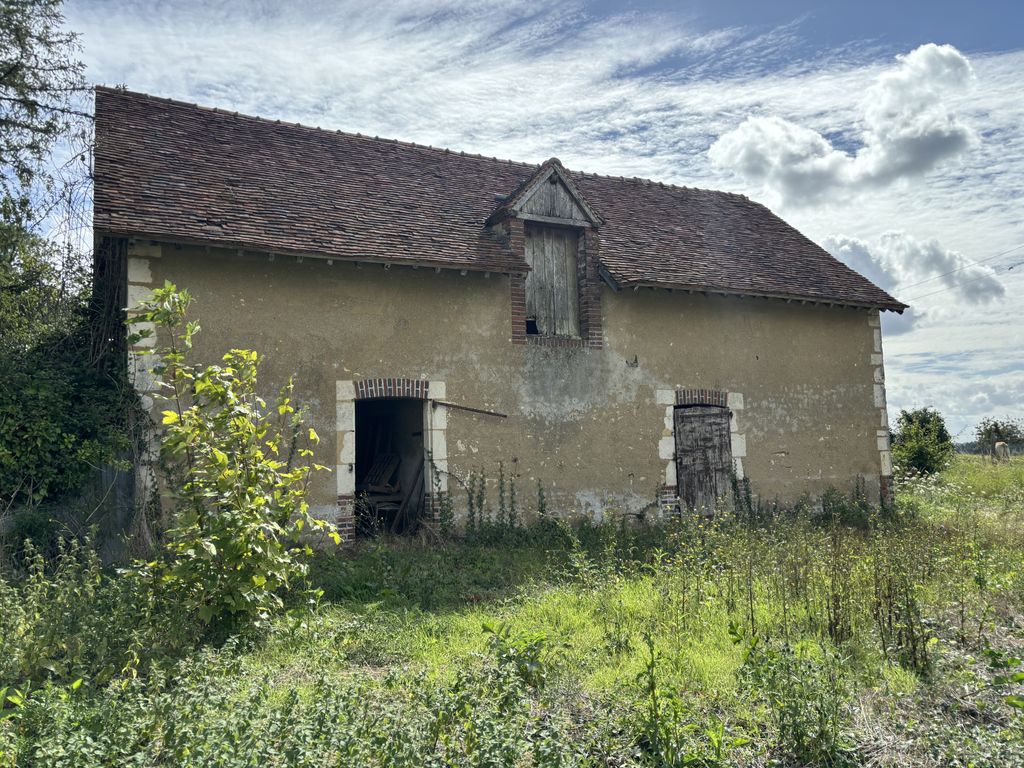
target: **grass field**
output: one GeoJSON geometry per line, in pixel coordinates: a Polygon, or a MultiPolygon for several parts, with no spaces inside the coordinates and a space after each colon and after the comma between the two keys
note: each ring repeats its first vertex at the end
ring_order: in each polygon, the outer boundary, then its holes
{"type": "Polygon", "coordinates": [[[834,494],[822,508],[635,527],[612,524],[571,527],[551,520],[525,528],[491,524],[460,541],[366,541],[350,554],[319,557],[313,581],[324,593],[316,610],[278,622],[268,634],[197,652],[145,675],[108,686],[44,684],[0,726],[0,765],[287,765],[668,766],[701,765],[1024,765],[1024,665],[1024,459],[997,466],[963,455],[942,476],[900,483],[896,511],[884,515],[834,494]]]}

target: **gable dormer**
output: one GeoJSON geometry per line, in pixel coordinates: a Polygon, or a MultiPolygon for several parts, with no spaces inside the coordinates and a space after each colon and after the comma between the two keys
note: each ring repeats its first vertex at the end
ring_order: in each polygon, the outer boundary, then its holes
{"type": "Polygon", "coordinates": [[[531,269],[526,275],[512,275],[512,338],[515,343],[534,343],[550,346],[577,347],[598,347],[602,346],[598,273],[598,228],[604,221],[586,201],[560,162],[554,157],[540,166],[537,171],[506,198],[487,223],[507,231],[511,248],[521,255],[531,269]]]}
{"type": "Polygon", "coordinates": [[[587,202],[557,158],[551,158],[541,165],[537,171],[505,200],[488,220],[488,224],[493,224],[507,218],[514,218],[580,228],[599,227],[604,221],[587,202]]]}

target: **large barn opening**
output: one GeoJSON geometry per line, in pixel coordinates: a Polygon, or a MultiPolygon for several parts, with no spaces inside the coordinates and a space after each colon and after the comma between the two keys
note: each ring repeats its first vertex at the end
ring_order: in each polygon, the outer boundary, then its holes
{"type": "Polygon", "coordinates": [[[415,532],[422,518],[425,491],[424,474],[424,411],[426,400],[406,398],[388,398],[357,401],[355,408],[356,470],[356,526],[358,535],[370,536],[385,532],[398,534],[415,532]]]}

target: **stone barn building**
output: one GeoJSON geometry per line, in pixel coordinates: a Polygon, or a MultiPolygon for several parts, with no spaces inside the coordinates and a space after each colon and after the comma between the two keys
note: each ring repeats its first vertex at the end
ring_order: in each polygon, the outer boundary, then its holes
{"type": "MultiPolygon", "coordinates": [[[[95,224],[98,284],[122,306],[135,304],[167,279],[195,294],[199,356],[212,361],[232,346],[255,349],[264,356],[263,382],[269,394],[295,372],[300,394],[322,439],[318,460],[335,471],[320,474],[312,491],[314,509],[351,530],[356,496],[383,517],[428,515],[439,489],[455,491],[471,470],[517,475],[522,500],[541,482],[551,510],[586,515],[656,510],[679,500],[690,508],[709,506],[729,490],[732,475],[747,479],[759,499],[787,503],[834,488],[848,493],[860,486],[874,502],[890,494],[891,469],[879,313],[906,308],[756,202],[735,194],[567,170],[556,158],[534,165],[251,117],[115,89],[96,89],[95,224]]],[[[151,378],[136,364],[136,385],[151,408],[151,378]]]]}

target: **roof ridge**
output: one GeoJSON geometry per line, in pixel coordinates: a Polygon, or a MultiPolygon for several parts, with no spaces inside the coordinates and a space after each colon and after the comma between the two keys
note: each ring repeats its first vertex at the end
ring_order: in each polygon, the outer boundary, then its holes
{"type": "Polygon", "coordinates": [[[419,150],[503,163],[535,171],[554,160],[569,174],[593,178],[654,185],[674,190],[705,192],[745,200],[751,200],[746,196],[738,193],[676,184],[648,178],[596,173],[566,168],[557,157],[551,157],[539,163],[534,163],[492,156],[444,147],[420,144],[415,142],[316,126],[290,121],[259,116],[146,93],[125,88],[97,85],[93,88],[98,91],[147,99],[153,101],[225,115],[268,125],[282,125],[320,134],[339,135],[355,139],[392,144],[419,150]]]}
{"type": "Polygon", "coordinates": [[[273,119],[247,113],[219,108],[167,97],[158,96],[125,88],[95,85],[94,90],[113,94],[139,97],[153,101],[224,115],[268,125],[281,125],[299,129],[309,132],[330,135],[340,135],[348,138],[395,145],[437,153],[491,161],[532,169],[538,169],[543,163],[531,163],[443,147],[421,144],[415,142],[335,129],[278,119],[273,119]]]}
{"type": "Polygon", "coordinates": [[[661,181],[644,177],[615,175],[565,169],[572,175],[598,179],[605,179],[627,183],[635,183],[645,185],[651,185],[672,190],[705,192],[734,198],[759,204],[743,194],[726,191],[695,186],[690,186],[661,181]]]}

